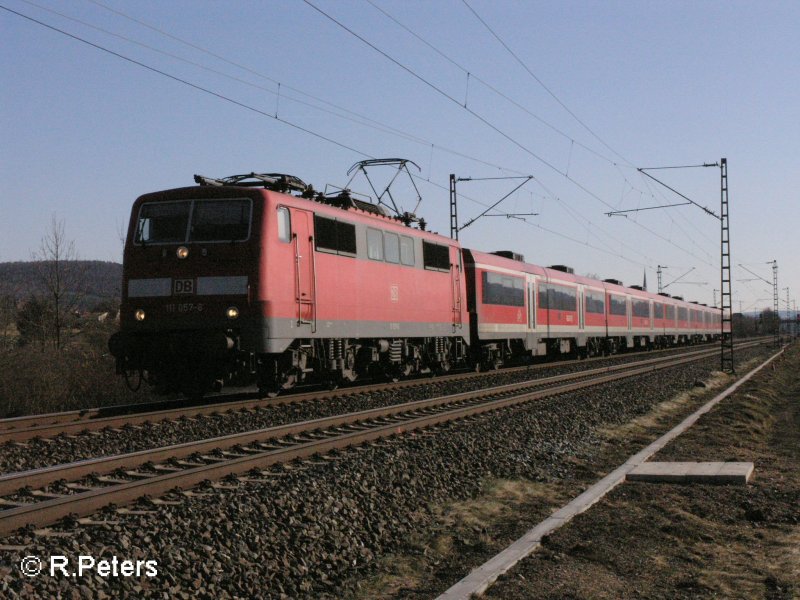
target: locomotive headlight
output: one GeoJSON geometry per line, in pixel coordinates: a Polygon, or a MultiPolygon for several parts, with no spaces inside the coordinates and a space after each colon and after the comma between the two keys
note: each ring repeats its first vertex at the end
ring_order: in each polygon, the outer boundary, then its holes
{"type": "Polygon", "coordinates": [[[141,309],[137,309],[134,314],[136,320],[141,322],[145,320],[146,316],[145,310],[141,309]]]}
{"type": "Polygon", "coordinates": [[[239,316],[239,309],[236,307],[229,307],[226,311],[226,315],[230,320],[237,319],[239,316]]]}
{"type": "Polygon", "coordinates": [[[189,252],[188,248],[184,246],[179,246],[176,251],[176,255],[178,259],[185,259],[189,256],[189,252]]]}

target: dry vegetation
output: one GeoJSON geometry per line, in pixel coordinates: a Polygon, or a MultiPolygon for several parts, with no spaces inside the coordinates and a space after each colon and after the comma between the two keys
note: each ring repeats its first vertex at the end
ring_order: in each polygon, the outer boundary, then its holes
{"type": "Polygon", "coordinates": [[[133,393],[127,390],[123,380],[115,374],[114,360],[107,351],[107,339],[118,326],[114,321],[99,323],[96,318],[85,318],[78,328],[72,328],[66,342],[58,349],[54,345],[36,342],[26,343],[10,330],[6,345],[0,352],[0,418],[143,401],[151,399],[146,392],[133,393]]]}
{"type": "MultiPolygon", "coordinates": [[[[622,484],[598,504],[546,539],[543,547],[503,577],[487,592],[486,597],[506,600],[655,598],[659,599],[736,598],[782,600],[800,597],[800,452],[800,347],[795,347],[788,357],[747,384],[664,450],[655,460],[742,460],[756,463],[756,480],[748,486],[622,484]]],[[[703,384],[655,405],[651,411],[617,427],[605,426],[598,431],[597,454],[581,465],[581,456],[567,458],[576,473],[588,473],[589,479],[489,481],[476,499],[439,506],[435,526],[409,541],[404,550],[382,560],[373,575],[363,580],[354,598],[423,598],[454,583],[453,572],[463,573],[463,564],[476,566],[496,554],[612,468],[620,464],[732,382],[726,374],[714,373],[703,384]]],[[[739,366],[740,373],[749,371],[759,359],[739,366]]]]}
{"type": "Polygon", "coordinates": [[[660,598],[727,598],[789,600],[800,595],[800,474],[797,469],[800,451],[800,347],[794,346],[783,358],[699,420],[697,424],[658,454],[653,460],[751,461],[756,465],[755,479],[747,486],[623,484],[597,505],[551,536],[540,551],[532,555],[490,589],[487,598],[660,598]]]}

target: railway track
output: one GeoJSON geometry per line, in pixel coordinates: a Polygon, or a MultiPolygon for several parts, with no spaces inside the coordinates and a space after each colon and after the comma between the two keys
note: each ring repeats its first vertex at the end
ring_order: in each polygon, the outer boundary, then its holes
{"type": "Polygon", "coordinates": [[[26,525],[45,526],[71,515],[84,516],[92,514],[108,504],[125,505],[144,495],[156,497],[176,488],[187,489],[209,480],[218,480],[230,475],[254,474],[256,478],[271,466],[369,442],[532,401],[688,363],[715,355],[717,348],[697,351],[677,357],[660,357],[638,362],[457,394],[307,421],[120,455],[87,460],[30,471],[13,473],[0,477],[0,530],[3,537],[26,525]]]}
{"type": "MultiPolygon", "coordinates": [[[[243,398],[199,405],[188,405],[186,400],[115,406],[18,417],[0,420],[0,444],[8,442],[23,442],[37,437],[48,438],[63,434],[71,435],[108,428],[117,428],[149,422],[154,423],[182,418],[249,410],[295,403],[322,400],[356,394],[364,394],[409,388],[428,385],[431,380],[423,379],[412,379],[402,381],[346,388],[322,392],[318,391],[267,398],[243,398]]],[[[502,373],[536,372],[579,364],[586,365],[609,358],[600,357],[581,361],[564,361],[533,366],[526,366],[504,369],[502,373]]],[[[435,378],[436,383],[467,380],[485,377],[487,373],[461,373],[435,378]]],[[[705,349],[688,352],[682,351],[681,356],[690,356],[705,349]]],[[[758,341],[742,342],[741,347],[748,347],[758,341]]],[[[674,352],[674,349],[656,351],[660,354],[674,352]]],[[[632,355],[621,355],[620,359],[627,359],[632,355]]]]}

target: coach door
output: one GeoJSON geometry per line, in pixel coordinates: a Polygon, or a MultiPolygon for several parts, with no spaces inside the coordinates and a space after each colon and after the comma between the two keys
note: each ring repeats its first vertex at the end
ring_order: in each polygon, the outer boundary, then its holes
{"type": "Polygon", "coordinates": [[[297,325],[309,325],[312,333],[316,332],[315,263],[313,227],[313,213],[307,211],[294,209],[292,214],[293,226],[293,239],[295,259],[295,297],[297,308],[297,325]]]}
{"type": "Polygon", "coordinates": [[[536,328],[536,313],[535,290],[535,279],[532,278],[527,284],[528,292],[528,318],[529,326],[532,330],[536,328]]]}
{"type": "Polygon", "coordinates": [[[461,275],[462,271],[461,264],[461,255],[460,250],[456,247],[450,247],[451,258],[450,263],[451,277],[452,313],[453,331],[462,327],[462,308],[461,285],[461,275]]]}

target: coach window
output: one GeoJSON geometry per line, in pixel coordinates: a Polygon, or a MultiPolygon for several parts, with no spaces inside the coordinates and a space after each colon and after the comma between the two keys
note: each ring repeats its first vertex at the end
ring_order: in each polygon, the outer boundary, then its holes
{"type": "Polygon", "coordinates": [[[399,238],[398,234],[388,232],[384,232],[384,254],[386,262],[398,264],[400,261],[400,253],[399,238]]]}
{"type": "Polygon", "coordinates": [[[587,313],[600,314],[604,314],[605,310],[603,296],[592,292],[587,292],[585,297],[586,311],[587,313]]]}
{"type": "Polygon", "coordinates": [[[291,222],[289,209],[286,207],[278,207],[277,212],[278,235],[278,239],[283,242],[291,242],[291,222]]]}
{"type": "Polygon", "coordinates": [[[675,319],[675,307],[672,305],[667,305],[665,306],[666,312],[666,319],[672,321],[676,320],[675,319]]]}
{"type": "Polygon", "coordinates": [[[367,231],[367,240],[368,258],[374,260],[383,261],[383,239],[382,232],[376,229],[368,228],[367,231]]]}
{"type": "Polygon", "coordinates": [[[550,310],[577,311],[577,291],[573,289],[558,285],[550,284],[541,284],[539,290],[539,304],[540,308],[550,310]]]}
{"type": "Polygon", "coordinates": [[[524,280],[514,277],[484,271],[482,274],[483,289],[482,300],[484,304],[488,304],[520,307],[524,306],[524,280]]]}
{"type": "Polygon", "coordinates": [[[624,316],[627,314],[626,305],[626,301],[624,297],[609,294],[609,313],[612,315],[617,315],[624,316]]]}
{"type": "Polygon", "coordinates": [[[414,241],[412,238],[405,236],[400,236],[400,260],[403,265],[412,266],[415,264],[414,251],[414,241]]]}
{"type": "Polygon", "coordinates": [[[664,305],[659,303],[655,303],[653,304],[654,312],[654,318],[657,319],[663,319],[663,313],[664,305]]]}
{"type": "Polygon", "coordinates": [[[431,243],[423,241],[423,259],[424,267],[428,269],[432,269],[444,271],[449,271],[450,267],[449,254],[449,247],[447,246],[431,243]]]}
{"type": "Polygon", "coordinates": [[[335,253],[335,254],[356,256],[356,240],[355,225],[350,223],[327,218],[315,214],[314,219],[315,241],[315,249],[335,253]]]}
{"type": "Polygon", "coordinates": [[[632,303],[632,311],[634,316],[641,318],[650,318],[649,304],[647,301],[639,300],[633,300],[632,303]]]}

